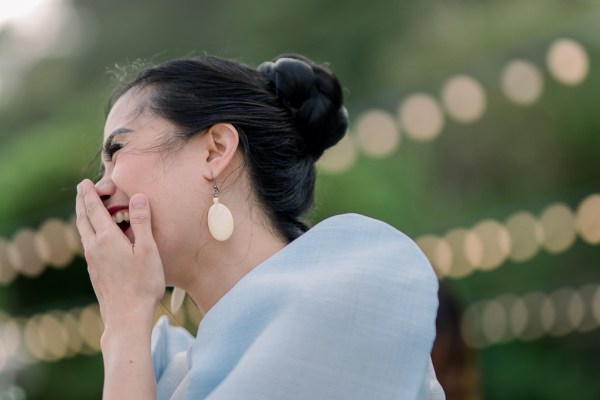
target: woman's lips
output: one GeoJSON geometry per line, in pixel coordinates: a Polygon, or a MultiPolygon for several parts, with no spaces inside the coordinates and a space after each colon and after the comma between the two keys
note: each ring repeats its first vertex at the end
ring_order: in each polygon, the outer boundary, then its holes
{"type": "Polygon", "coordinates": [[[119,211],[124,210],[128,210],[130,206],[126,205],[116,205],[114,206],[107,207],[107,209],[108,213],[112,216],[118,212],[119,211]]]}

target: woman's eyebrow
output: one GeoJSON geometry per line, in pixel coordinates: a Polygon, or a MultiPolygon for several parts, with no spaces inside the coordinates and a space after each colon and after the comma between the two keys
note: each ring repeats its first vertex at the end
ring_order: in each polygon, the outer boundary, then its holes
{"type": "Polygon", "coordinates": [[[103,153],[107,154],[114,141],[114,137],[121,134],[133,132],[133,130],[132,129],[124,128],[119,128],[110,133],[110,134],[107,138],[102,147],[103,149],[103,153]]]}
{"type": "Polygon", "coordinates": [[[115,129],[112,133],[110,133],[107,139],[107,142],[114,136],[121,134],[133,132],[133,130],[128,128],[117,128],[119,129],[115,129]]]}

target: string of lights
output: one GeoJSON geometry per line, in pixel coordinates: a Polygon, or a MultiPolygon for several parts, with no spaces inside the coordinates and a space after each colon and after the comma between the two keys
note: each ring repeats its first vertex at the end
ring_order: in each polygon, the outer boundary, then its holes
{"type": "Polygon", "coordinates": [[[9,285],[19,274],[32,278],[39,276],[47,266],[58,268],[63,268],[70,264],[75,256],[82,255],[83,251],[80,239],[73,218],[66,222],[56,218],[50,218],[35,231],[29,228],[24,228],[16,232],[11,241],[0,238],[0,284],[9,285]]]}
{"type": "Polygon", "coordinates": [[[579,288],[563,287],[549,293],[545,293],[538,291],[530,292],[522,295],[506,294],[487,300],[476,302],[469,305],[463,314],[461,324],[462,335],[468,345],[475,348],[481,348],[516,340],[531,341],[544,336],[559,337],[579,332],[584,333],[600,328],[600,284],[588,284],[579,288]]]}
{"type": "MultiPolygon", "coordinates": [[[[18,369],[24,366],[40,362],[54,362],[82,355],[92,355],[100,352],[100,338],[104,328],[97,302],[83,307],[78,307],[67,310],[54,310],[26,317],[13,317],[0,312],[0,374],[5,370],[18,369]]],[[[161,315],[167,315],[173,323],[182,326],[197,326],[201,319],[201,313],[195,304],[187,297],[183,307],[174,315],[170,313],[164,305],[170,303],[170,293],[166,293],[155,314],[155,322],[161,315]]]]}
{"type": "MultiPolygon", "coordinates": [[[[476,271],[491,271],[509,260],[515,262],[524,262],[532,258],[542,249],[552,254],[558,254],[567,251],[575,243],[577,236],[590,245],[600,244],[600,194],[594,193],[584,198],[575,210],[563,203],[559,202],[548,205],[537,217],[528,211],[518,211],[511,214],[503,223],[492,219],[481,220],[469,229],[460,227],[452,229],[442,235],[427,234],[419,237],[415,240],[431,262],[439,278],[463,278],[476,271]]],[[[82,255],[82,248],[73,218],[67,221],[51,218],[44,223],[37,231],[27,228],[18,231],[12,239],[8,241],[0,238],[0,284],[8,285],[20,274],[32,278],[39,276],[48,267],[63,268],[71,263],[74,257],[82,255]]]]}
{"type": "MultiPolygon", "coordinates": [[[[430,142],[438,138],[444,129],[446,116],[460,124],[470,124],[479,120],[484,116],[487,106],[487,96],[484,86],[474,78],[464,74],[458,74],[448,78],[442,86],[438,98],[422,91],[410,94],[399,102],[395,115],[383,109],[369,109],[359,115],[349,134],[337,145],[327,151],[319,163],[320,169],[329,174],[338,174],[348,171],[357,161],[359,151],[372,158],[385,158],[395,153],[405,138],[417,142],[430,142]]],[[[541,68],[530,61],[523,59],[513,59],[506,64],[500,75],[498,84],[503,94],[509,101],[518,106],[530,106],[540,100],[544,90],[544,76],[541,68]]],[[[589,71],[589,56],[583,45],[571,39],[561,38],[551,43],[546,53],[546,67],[551,76],[559,83],[568,86],[576,86],[584,81],[589,71]]]]}
{"type": "Polygon", "coordinates": [[[469,229],[463,228],[455,228],[440,236],[434,235],[424,235],[415,239],[432,264],[439,278],[463,278],[476,271],[491,271],[509,260],[515,262],[524,262],[535,256],[542,248],[553,255],[567,251],[575,243],[577,236],[590,245],[600,244],[600,194],[591,194],[584,198],[575,211],[564,203],[558,202],[547,206],[537,218],[532,213],[524,211],[513,212],[503,223],[492,219],[482,220],[469,229]]]}

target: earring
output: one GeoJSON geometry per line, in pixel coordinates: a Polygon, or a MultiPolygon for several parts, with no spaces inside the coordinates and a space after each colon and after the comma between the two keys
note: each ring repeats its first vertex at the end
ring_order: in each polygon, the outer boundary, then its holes
{"type": "Polygon", "coordinates": [[[171,312],[174,314],[178,312],[182,305],[185,298],[186,293],[184,290],[177,287],[174,287],[171,295],[170,304],[171,312]]]}
{"type": "Polygon", "coordinates": [[[213,178],[213,188],[214,192],[213,199],[213,203],[208,212],[208,225],[209,231],[214,238],[219,241],[225,241],[231,237],[234,227],[234,221],[230,210],[224,205],[219,202],[219,190],[213,178]]]}

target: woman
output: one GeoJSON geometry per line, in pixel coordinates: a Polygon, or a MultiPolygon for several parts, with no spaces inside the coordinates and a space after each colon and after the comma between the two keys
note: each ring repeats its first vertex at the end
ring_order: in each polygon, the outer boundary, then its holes
{"type": "Polygon", "coordinates": [[[105,372],[104,399],[415,399],[444,398],[431,367],[429,354],[434,336],[437,281],[424,256],[409,238],[384,223],[353,214],[330,218],[309,230],[300,218],[312,204],[315,180],[315,161],[344,135],[348,124],[340,84],[330,71],[300,56],[285,56],[254,69],[232,61],[211,57],[175,60],[143,71],[114,95],[104,129],[103,176],[94,186],[88,179],[77,185],[77,219],[90,275],[105,326],[101,341],[105,372]],[[163,319],[152,327],[155,310],[168,285],[188,293],[205,314],[195,338],[163,319]]]}

